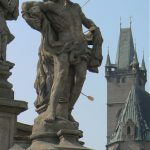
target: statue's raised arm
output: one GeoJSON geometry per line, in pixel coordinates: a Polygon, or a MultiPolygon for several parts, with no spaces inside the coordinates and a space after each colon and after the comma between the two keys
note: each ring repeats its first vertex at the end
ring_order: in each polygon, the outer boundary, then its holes
{"type": "Polygon", "coordinates": [[[98,73],[98,67],[101,65],[103,57],[102,56],[102,46],[103,40],[100,30],[95,24],[92,20],[87,18],[82,11],[80,6],[78,4],[78,9],[79,9],[82,22],[83,25],[88,29],[89,29],[89,31],[87,35],[85,36],[89,42],[91,46],[92,45],[93,45],[92,50],[90,61],[88,65],[88,70],[92,72],[98,73]]]}

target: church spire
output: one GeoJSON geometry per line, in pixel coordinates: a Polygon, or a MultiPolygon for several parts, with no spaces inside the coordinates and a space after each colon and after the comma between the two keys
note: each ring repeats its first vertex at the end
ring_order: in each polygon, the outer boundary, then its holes
{"type": "Polygon", "coordinates": [[[134,59],[137,65],[138,63],[139,65],[138,59],[136,47],[136,43],[135,42],[134,54],[134,59]]]}
{"type": "Polygon", "coordinates": [[[111,66],[111,62],[109,52],[109,45],[108,47],[108,51],[106,63],[106,67],[111,66]]]}
{"type": "Polygon", "coordinates": [[[132,32],[131,28],[121,28],[120,31],[120,35],[118,45],[118,47],[116,59],[116,65],[118,69],[128,69],[128,68],[133,60],[134,54],[134,45],[133,41],[132,32]]]}
{"type": "Polygon", "coordinates": [[[143,71],[146,71],[146,68],[144,55],[144,50],[143,52],[143,56],[141,68],[143,71]]]}

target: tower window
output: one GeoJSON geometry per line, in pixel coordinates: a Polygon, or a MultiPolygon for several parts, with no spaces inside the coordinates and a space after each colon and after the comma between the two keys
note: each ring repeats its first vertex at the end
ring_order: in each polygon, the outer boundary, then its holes
{"type": "Polygon", "coordinates": [[[127,128],[127,135],[130,135],[131,133],[131,129],[129,125],[127,128]]]}

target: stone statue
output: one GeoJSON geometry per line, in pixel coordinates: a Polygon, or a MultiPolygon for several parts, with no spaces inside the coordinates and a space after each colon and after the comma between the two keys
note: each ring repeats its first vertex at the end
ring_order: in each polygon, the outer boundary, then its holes
{"type": "Polygon", "coordinates": [[[41,32],[42,34],[42,40],[39,52],[39,61],[37,71],[37,76],[35,85],[37,92],[38,96],[37,100],[35,104],[37,108],[43,104],[47,104],[47,121],[54,121],[56,116],[57,105],[60,100],[64,101],[68,101],[69,105],[68,112],[69,110],[68,119],[73,122],[74,120],[71,113],[76,102],[81,92],[82,88],[86,75],[88,68],[90,71],[97,72],[97,67],[101,64],[102,58],[101,52],[102,38],[99,30],[96,26],[91,20],[86,18],[81,9],[79,5],[72,2],[68,0],[51,0],[44,2],[27,2],[23,4],[23,17],[31,27],[41,32]],[[94,45],[92,49],[88,48],[88,43],[86,37],[83,33],[82,29],[82,25],[83,25],[92,31],[89,32],[93,35],[93,45],[94,45]],[[67,89],[68,94],[63,94],[67,89]]]}
{"type": "Polygon", "coordinates": [[[14,37],[10,32],[7,26],[6,21],[9,20],[16,20],[18,17],[19,13],[18,9],[19,5],[19,0],[0,0],[0,60],[6,61],[6,54],[7,44],[9,44],[14,38],[14,37]]]}
{"type": "MultiPolygon", "coordinates": [[[[35,121],[33,129],[33,133],[40,131],[47,132],[53,130],[54,133],[62,129],[66,128],[70,130],[78,130],[78,123],[76,122],[71,114],[74,106],[81,92],[86,76],[87,70],[93,72],[98,73],[98,68],[101,64],[102,60],[102,44],[103,40],[99,28],[95,25],[93,21],[87,18],[83,13],[79,5],[68,0],[45,0],[42,2],[35,2],[35,1],[23,3],[22,8],[22,13],[23,17],[30,26],[34,29],[40,32],[42,36],[41,44],[39,50],[39,61],[37,67],[37,75],[36,79],[35,86],[37,93],[37,98],[35,102],[35,105],[39,114],[39,116],[35,121]],[[83,34],[82,25],[89,29],[89,33],[87,35],[83,34]],[[47,124],[40,124],[42,119],[47,124]],[[91,49],[88,44],[92,45],[91,49]],[[61,121],[64,120],[64,123],[61,121]],[[48,130],[48,126],[50,126],[48,130]]],[[[35,143],[32,147],[37,146],[35,143]]]]}

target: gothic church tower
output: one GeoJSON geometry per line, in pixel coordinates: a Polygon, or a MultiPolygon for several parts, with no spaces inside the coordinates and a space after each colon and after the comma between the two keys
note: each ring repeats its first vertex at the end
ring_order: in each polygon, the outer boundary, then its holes
{"type": "Polygon", "coordinates": [[[145,134],[149,135],[149,131],[145,131],[141,132],[142,128],[146,130],[146,125],[149,130],[150,126],[150,117],[147,117],[150,112],[150,95],[145,90],[145,86],[147,79],[147,73],[145,65],[144,56],[143,58],[141,66],[139,66],[139,63],[136,50],[134,46],[131,27],[129,28],[121,28],[120,33],[117,52],[115,64],[112,64],[110,57],[108,52],[108,54],[105,69],[105,74],[107,81],[107,149],[110,150],[149,150],[148,148],[146,149],[147,144],[140,144],[136,141],[146,142],[149,140],[148,145],[150,148],[150,137],[146,139],[146,136],[144,139],[145,134]],[[146,108],[145,105],[149,106],[149,110],[147,106],[146,108]],[[141,125],[141,121],[143,124],[141,125]]]}

